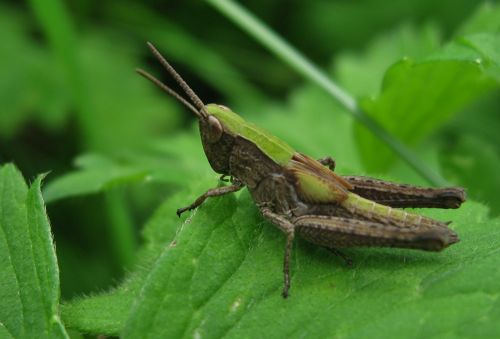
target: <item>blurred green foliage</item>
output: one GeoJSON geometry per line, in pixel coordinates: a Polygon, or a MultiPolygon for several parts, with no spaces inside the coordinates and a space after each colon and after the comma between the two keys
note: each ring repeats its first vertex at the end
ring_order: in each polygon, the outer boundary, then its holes
{"type": "MultiPolygon", "coordinates": [[[[218,181],[205,159],[191,114],[133,72],[136,66],[164,75],[144,44],[152,40],[204,101],[224,104],[290,143],[295,148],[314,157],[334,156],[338,173],[379,175],[414,184],[427,184],[364,127],[355,122],[335,100],[304,80],[205,2],[111,1],[85,1],[33,0],[22,2],[9,0],[0,5],[0,164],[13,161],[30,182],[40,173],[49,172],[43,191],[55,239],[63,300],[70,302],[63,307],[63,322],[83,332],[111,334],[120,333],[128,317],[127,334],[137,333],[151,314],[140,310],[166,306],[154,305],[154,282],[165,283],[148,275],[154,264],[158,273],[184,263],[202,244],[192,244],[170,259],[161,255],[181,224],[173,211],[218,181]],[[147,277],[149,281],[132,317],[128,310],[147,277]],[[116,290],[90,299],[81,297],[117,286],[116,290]]],[[[489,206],[489,211],[474,204],[462,216],[475,225],[470,236],[486,248],[481,252],[487,263],[483,266],[466,265],[463,279],[488,269],[495,246],[481,238],[481,223],[500,214],[498,169],[500,165],[500,7],[495,2],[410,0],[391,3],[379,0],[349,1],[252,1],[247,8],[305,54],[357,99],[366,112],[453,184],[466,187],[470,198],[489,206]]],[[[236,224],[237,237],[252,242],[247,244],[206,245],[235,257],[219,266],[207,266],[226,277],[255,244],[257,260],[270,251],[265,247],[281,243],[280,234],[269,231],[271,242],[262,244],[261,224],[252,207],[239,209],[233,200],[217,202],[195,217],[193,226],[216,228],[218,219],[229,231],[232,220],[249,220],[259,225],[236,224]],[[218,215],[213,206],[224,205],[228,213],[218,215]]],[[[31,194],[31,201],[18,206],[45,218],[35,194],[41,181],[35,180],[30,192],[12,167],[4,167],[17,182],[21,194],[31,194]]],[[[257,293],[278,295],[280,248],[271,251],[273,273],[257,293]]],[[[184,290],[184,298],[194,298],[198,307],[208,301],[221,282],[214,282],[194,296],[184,290]]],[[[304,286],[300,293],[305,299],[312,278],[302,271],[295,285],[304,286]]],[[[339,333],[347,333],[354,327],[360,335],[370,327],[356,327],[357,320],[345,323],[339,333]]],[[[324,274],[333,263],[323,258],[313,274],[324,274]]],[[[420,283],[430,266],[413,272],[411,283],[420,283]]],[[[432,292],[411,308],[417,315],[425,308],[432,292]]],[[[344,269],[330,279],[348,283],[350,272],[344,269]]],[[[182,318],[192,316],[188,309],[171,329],[171,334],[184,325],[182,318]]],[[[251,315],[239,335],[253,328],[251,315]]],[[[348,312],[351,306],[346,298],[338,312],[348,312]]],[[[405,254],[410,257],[425,266],[427,258],[405,254]]],[[[200,230],[195,239],[202,241],[210,230],[200,230]]],[[[448,257],[433,268],[447,267],[452,260],[448,257]]],[[[53,307],[57,297],[42,299],[53,307]]],[[[243,194],[237,203],[251,204],[243,194]]],[[[201,314],[197,314],[190,326],[194,329],[201,314]]],[[[475,253],[474,243],[459,252],[467,250],[475,253]]],[[[463,329],[465,336],[479,335],[463,329]]],[[[453,212],[442,216],[455,220],[453,212]]],[[[51,308],[47,319],[58,311],[51,308]]],[[[461,301],[453,298],[448,307],[461,301]]],[[[370,255],[365,250],[358,258],[370,255]]]]}

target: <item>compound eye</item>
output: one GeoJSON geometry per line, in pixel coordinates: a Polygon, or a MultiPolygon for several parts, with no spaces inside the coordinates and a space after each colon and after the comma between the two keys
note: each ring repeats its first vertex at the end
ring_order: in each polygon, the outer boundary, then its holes
{"type": "Polygon", "coordinates": [[[211,115],[208,118],[208,141],[212,143],[214,143],[218,141],[221,137],[223,132],[223,128],[218,119],[211,115]]]}

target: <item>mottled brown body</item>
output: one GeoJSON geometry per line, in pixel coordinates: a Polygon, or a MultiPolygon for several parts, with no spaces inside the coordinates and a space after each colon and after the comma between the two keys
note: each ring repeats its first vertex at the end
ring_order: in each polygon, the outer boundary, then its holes
{"type": "MultiPolygon", "coordinates": [[[[211,164],[227,162],[228,166],[219,166],[225,170],[218,172],[237,178],[240,187],[247,186],[254,200],[265,218],[279,227],[287,236],[284,266],[285,281],[284,296],[288,296],[289,280],[289,265],[292,243],[295,234],[299,234],[303,239],[318,245],[335,250],[339,248],[369,246],[407,248],[431,251],[438,251],[458,241],[458,236],[445,223],[424,217],[419,217],[417,222],[405,224],[399,219],[388,215],[374,215],[361,208],[346,208],[341,202],[324,204],[316,202],[312,199],[305,200],[300,197],[300,189],[292,172],[285,167],[276,164],[253,143],[238,136],[230,137],[226,133],[219,144],[203,145],[211,164]],[[228,152],[223,154],[216,151],[219,147],[228,152]]],[[[457,208],[465,199],[464,191],[459,188],[426,188],[383,181],[367,177],[345,176],[345,180],[352,185],[352,193],[390,207],[424,207],[457,208]]],[[[189,207],[194,208],[197,204],[189,207]]]]}
{"type": "MultiPolygon", "coordinates": [[[[294,226],[295,230],[307,240],[322,246],[333,248],[360,246],[376,246],[414,248],[433,251],[440,250],[458,241],[458,236],[444,223],[423,216],[417,224],[403,225],[400,220],[387,216],[370,215],[363,210],[349,209],[338,203],[323,204],[302,200],[293,179],[285,168],[279,168],[273,167],[272,162],[253,145],[249,144],[239,150],[238,158],[254,162],[260,159],[258,167],[262,171],[257,171],[261,178],[260,182],[255,186],[248,187],[254,200],[260,208],[267,208],[273,213],[285,216],[294,226]]],[[[412,201],[417,201],[419,207],[430,205],[449,208],[450,192],[454,192],[453,201],[464,200],[463,191],[457,188],[439,189],[425,188],[403,185],[403,192],[394,189],[400,185],[365,177],[350,177],[344,178],[354,185],[353,191],[367,198],[377,200],[377,196],[387,207],[399,196],[404,195],[408,203],[403,207],[411,207],[412,201]],[[443,191],[447,193],[445,199],[441,196],[443,191]],[[437,192],[433,199],[432,195],[433,191],[437,192]],[[388,187],[387,191],[382,190],[384,186],[388,187]],[[421,196],[424,191],[426,196],[421,196]]],[[[233,173],[244,183],[246,179],[239,170],[233,173]]],[[[402,203],[396,200],[395,206],[399,207],[402,203]]]]}
{"type": "Polygon", "coordinates": [[[366,177],[352,176],[341,177],[333,172],[335,163],[329,156],[317,161],[294,151],[289,146],[249,125],[246,130],[253,138],[267,142],[264,147],[236,132],[240,123],[246,123],[239,116],[231,121],[231,111],[223,106],[204,104],[153,46],[149,45],[155,55],[180,85],[191,100],[191,103],[149,74],[140,69],[139,73],[154,82],[161,88],[181,102],[199,117],[200,134],[204,150],[212,169],[224,176],[231,176],[231,185],[210,189],[190,205],[177,211],[177,215],[200,206],[206,198],[235,192],[246,186],[263,216],[286,234],[284,266],[284,283],[283,296],[287,297],[290,285],[289,266],[293,241],[296,233],[312,243],[331,249],[335,253],[343,256],[336,248],[359,246],[372,246],[410,248],[432,251],[438,251],[458,241],[458,236],[446,223],[397,209],[397,207],[422,207],[457,208],[466,199],[462,188],[425,188],[388,182],[366,177]],[[266,153],[264,149],[277,151],[279,155],[266,153]],[[228,114],[229,121],[220,120],[228,114]]]}
{"type": "Polygon", "coordinates": [[[399,184],[361,176],[345,176],[344,178],[354,186],[353,192],[378,203],[394,207],[432,208],[458,208],[464,201],[465,197],[462,190],[457,191],[457,188],[431,188],[421,187],[405,184],[399,184]]]}

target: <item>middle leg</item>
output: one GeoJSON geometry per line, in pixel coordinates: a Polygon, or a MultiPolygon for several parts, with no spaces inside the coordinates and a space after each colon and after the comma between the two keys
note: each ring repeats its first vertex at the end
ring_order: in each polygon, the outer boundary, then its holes
{"type": "Polygon", "coordinates": [[[290,286],[290,261],[293,244],[294,234],[294,225],[287,219],[281,215],[277,214],[273,212],[267,207],[260,207],[262,215],[271,222],[280,228],[286,235],[286,241],[285,250],[283,271],[284,275],[284,285],[282,295],[284,298],[288,298],[288,293],[290,286]]]}

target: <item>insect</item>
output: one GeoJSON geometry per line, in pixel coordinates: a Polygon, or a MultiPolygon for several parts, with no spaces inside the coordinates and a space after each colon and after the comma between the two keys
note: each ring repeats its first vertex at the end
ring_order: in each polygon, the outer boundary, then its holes
{"type": "Polygon", "coordinates": [[[341,253],[338,248],[367,246],[409,248],[430,251],[439,251],[459,241],[457,234],[446,223],[399,209],[406,207],[458,208],[465,200],[465,191],[459,187],[439,188],[427,188],[389,182],[361,176],[341,176],[334,173],[335,163],[331,156],[316,160],[296,151],[280,139],[245,120],[225,106],[214,104],[205,105],[195,93],[152,44],[147,43],[154,55],[187,95],[186,99],[153,76],[141,69],[136,71],[154,83],[164,91],[175,98],[198,117],[201,138],[204,151],[213,170],[225,177],[230,177],[231,185],[209,189],[191,204],[176,211],[179,216],[184,212],[199,207],[207,198],[233,193],[246,186],[263,217],[279,228],[286,236],[283,271],[284,275],[283,298],[288,296],[290,285],[290,263],[293,241],[296,234],[313,243],[329,249],[350,264],[351,260],[341,253]]]}

